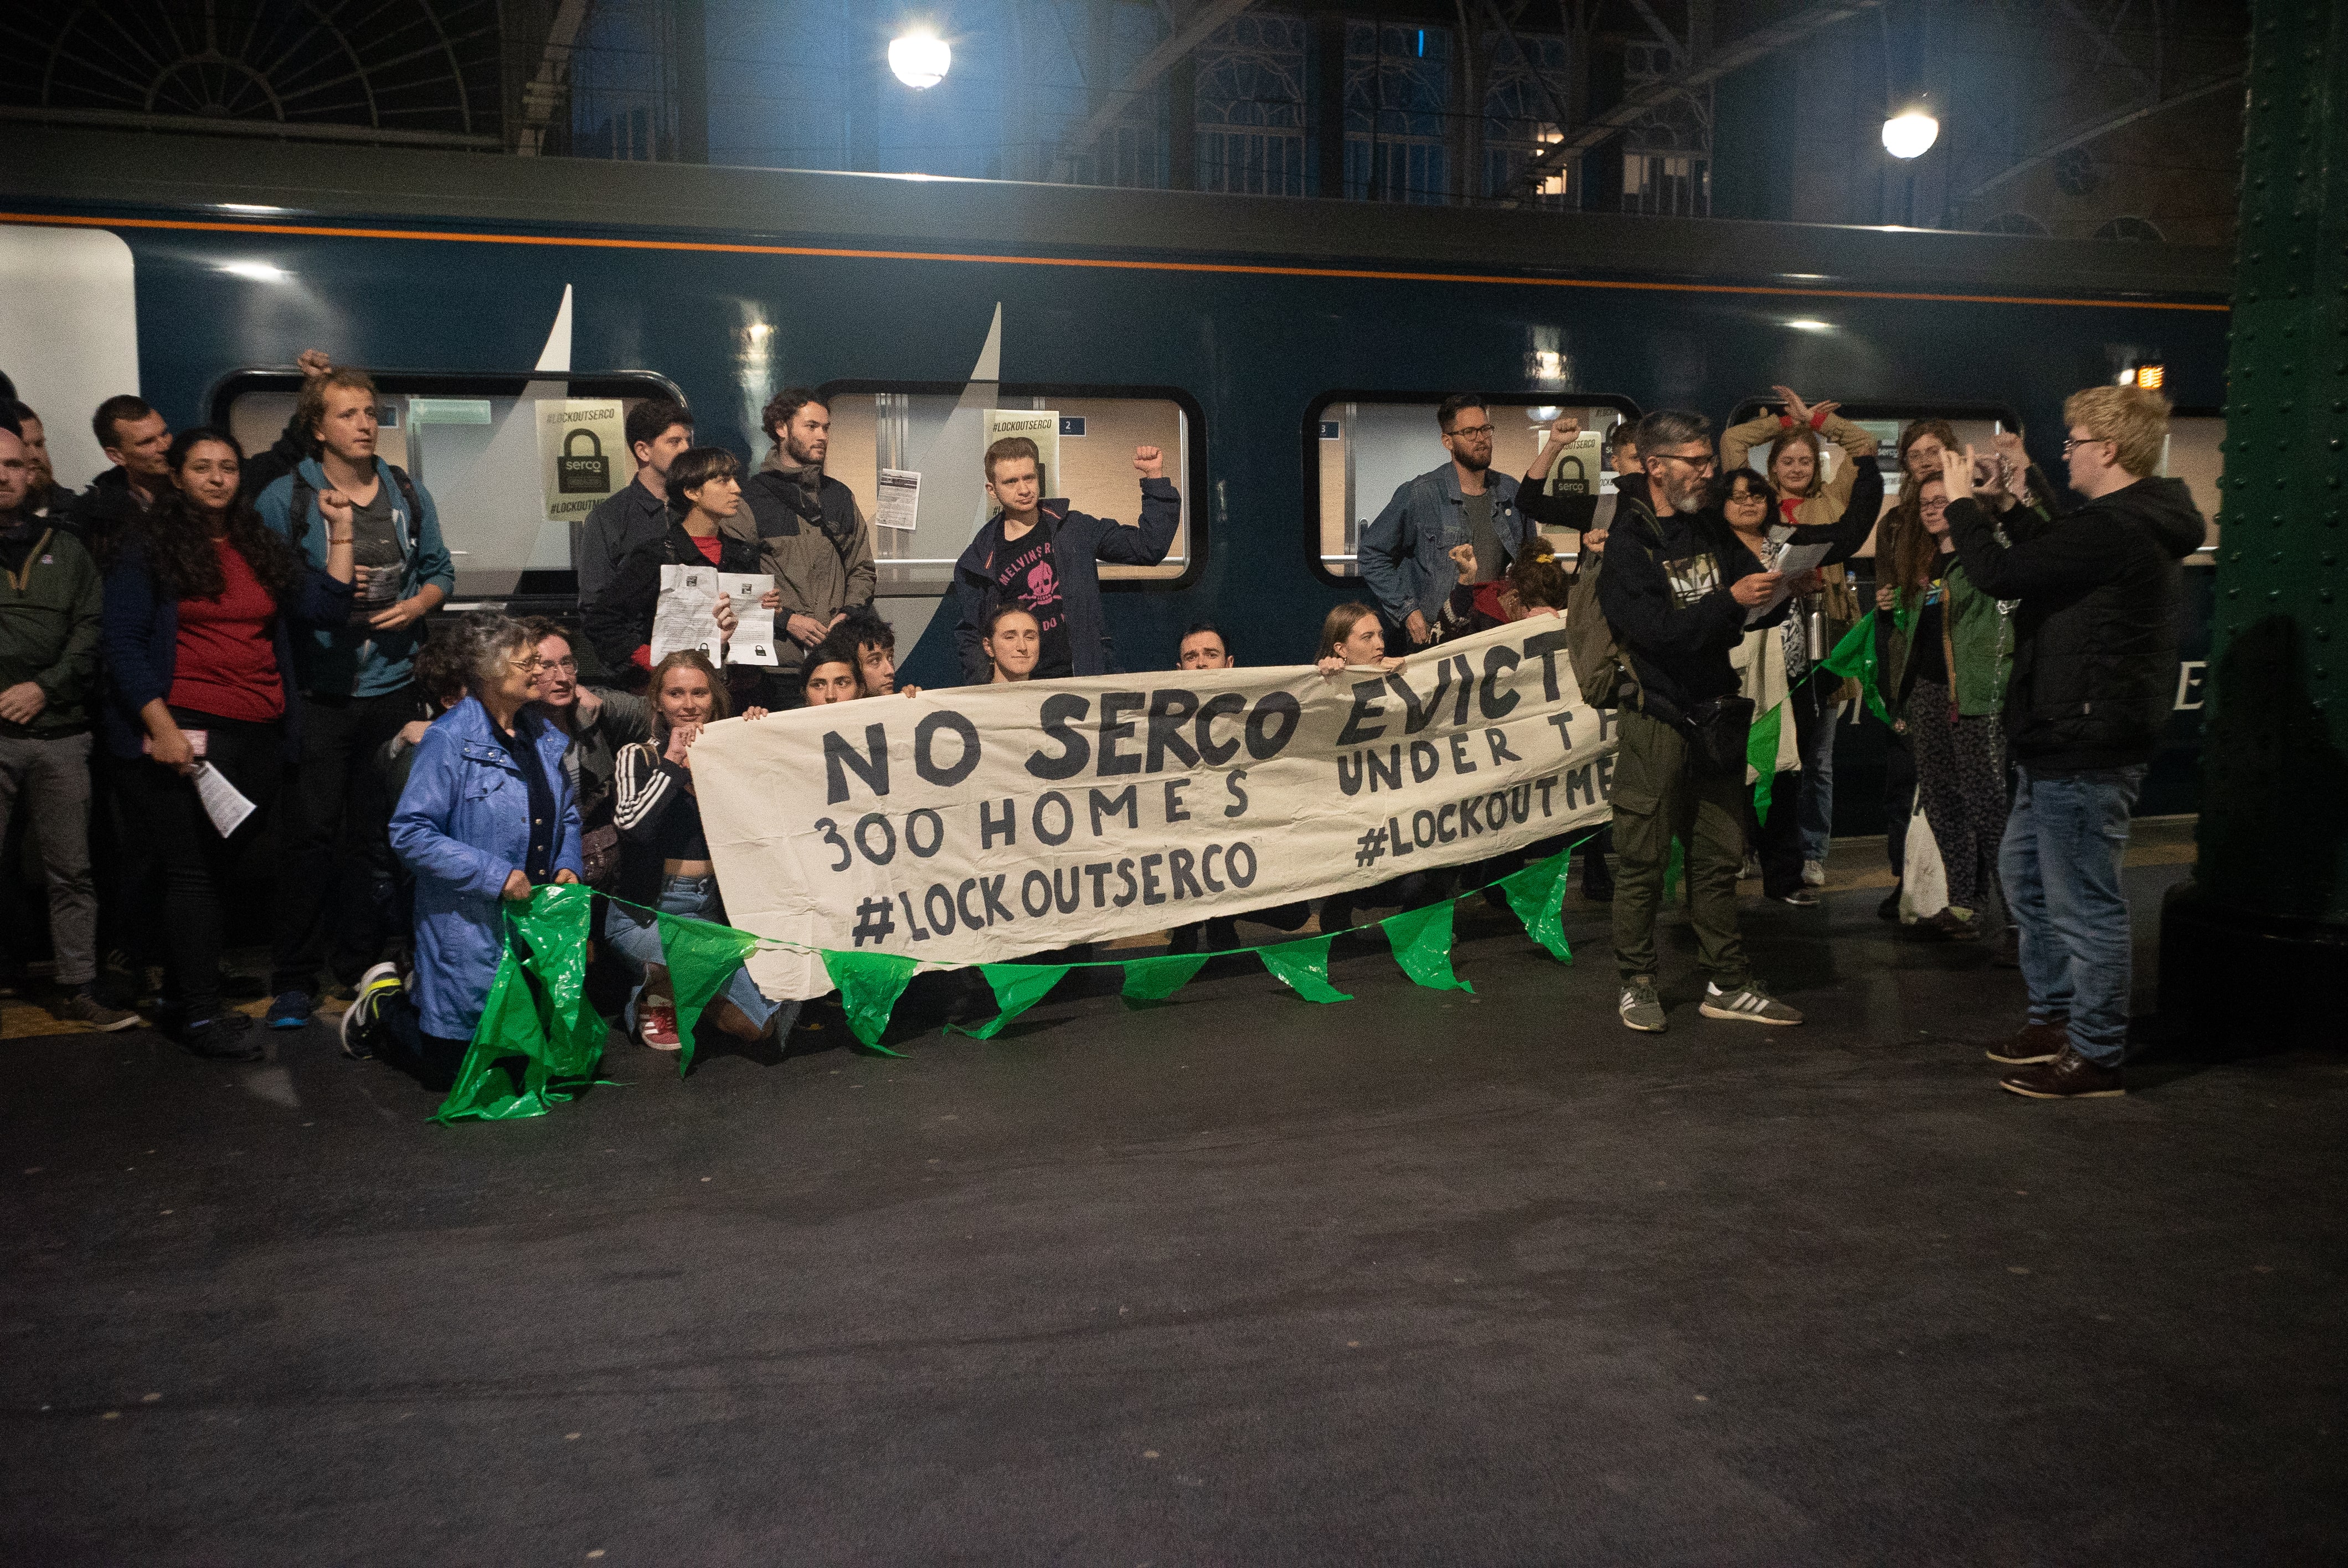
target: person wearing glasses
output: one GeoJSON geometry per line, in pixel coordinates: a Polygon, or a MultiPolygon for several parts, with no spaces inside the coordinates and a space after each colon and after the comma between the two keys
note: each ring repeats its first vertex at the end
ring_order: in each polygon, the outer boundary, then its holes
{"type": "MultiPolygon", "coordinates": [[[[2026,466],[2020,436],[2000,436],[1996,462],[1971,448],[1945,456],[1946,519],[1958,562],[1982,594],[2014,601],[2013,669],[2003,705],[2003,727],[2018,780],[1998,859],[2029,998],[2028,1023],[2013,1040],[1988,1050],[1993,1062],[2017,1069],[2000,1086],[2024,1097],[2062,1099],[2121,1095],[2130,1017],[2132,933],[2120,876],[2134,802],[2174,706],[2184,558],[2204,543],[2205,522],[2182,480],[2157,476],[2168,433],[2168,405],[2154,392],[2103,385],[2076,393],[2065,401],[2067,481],[2088,504],[2058,518],[2014,498],[2003,470],[2026,466]]],[[[2028,484],[2035,497],[2052,494],[2034,471],[2028,484]]]]}
{"type": "Polygon", "coordinates": [[[1446,600],[1462,581],[1451,553],[1459,545],[1473,545],[1478,582],[1499,582],[1515,559],[1539,541],[1535,522],[1518,508],[1519,480],[1491,470],[1494,428],[1488,410],[1478,394],[1457,394],[1445,399],[1436,413],[1447,462],[1399,486],[1385,508],[1362,533],[1356,557],[1359,571],[1382,616],[1403,633],[1402,651],[1431,641],[1446,600]]]}
{"type": "Polygon", "coordinates": [[[413,1010],[375,993],[374,974],[365,1000],[385,1027],[370,1030],[351,1054],[375,1054],[393,1060],[436,1089],[452,1082],[480,1016],[504,949],[501,906],[527,902],[541,884],[580,882],[582,867],[577,801],[563,760],[571,737],[537,706],[546,665],[529,626],[500,615],[484,615],[462,631],[468,696],[425,732],[390,824],[391,847],[415,876],[413,1010]]]}
{"type": "Polygon", "coordinates": [[[1743,856],[1746,736],[1750,712],[1730,657],[1749,630],[1766,630],[1784,621],[1792,592],[1815,586],[1772,570],[1735,539],[1717,510],[1707,510],[1716,466],[1709,421],[1699,414],[1664,410],[1643,417],[1635,438],[1647,484],[1621,489],[1597,596],[1634,687],[1621,712],[1612,793],[1615,872],[1612,927],[1621,983],[1617,1011],[1631,1029],[1661,1033],[1668,1021],[1655,985],[1659,967],[1654,931],[1673,838],[1682,840],[1700,964],[1711,976],[1699,1010],[1708,1018],[1776,1025],[1800,1024],[1801,1013],[1768,994],[1752,974],[1739,935],[1736,884],[1743,856]]]}

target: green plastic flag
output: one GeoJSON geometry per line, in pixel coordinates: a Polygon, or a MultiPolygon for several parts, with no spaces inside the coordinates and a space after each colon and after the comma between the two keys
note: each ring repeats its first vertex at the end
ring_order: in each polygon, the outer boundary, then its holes
{"type": "Polygon", "coordinates": [[[1674,837],[1671,840],[1663,883],[1663,898],[1666,903],[1672,902],[1684,875],[1684,850],[1681,839],[1674,837]]]}
{"type": "Polygon", "coordinates": [[[848,1024],[859,1041],[870,1050],[887,1055],[898,1055],[879,1043],[896,1003],[920,965],[913,958],[886,953],[861,953],[824,949],[821,956],[829,978],[840,992],[848,1024]]]}
{"type": "Polygon", "coordinates": [[[1140,1005],[1162,1002],[1195,977],[1211,955],[1188,954],[1125,961],[1121,996],[1129,1004],[1140,1005]]]}
{"type": "Polygon", "coordinates": [[[1255,949],[1268,971],[1306,999],[1320,1003],[1351,1000],[1351,995],[1336,990],[1329,980],[1327,969],[1330,947],[1334,936],[1330,934],[1255,949]]]}
{"type": "Polygon", "coordinates": [[[1018,964],[980,965],[980,971],[993,990],[999,1010],[994,1018],[976,1027],[950,1024],[946,1028],[979,1040],[992,1039],[1016,1018],[1042,1000],[1069,971],[1071,965],[1039,966],[1018,964]]]}
{"type": "Polygon", "coordinates": [[[1451,962],[1455,905],[1447,900],[1417,909],[1401,912],[1380,922],[1387,935],[1395,960],[1407,977],[1419,986],[1438,989],[1460,989],[1473,994],[1473,986],[1457,977],[1451,962]]]}
{"type": "Polygon", "coordinates": [[[680,1075],[690,1070],[695,1051],[695,1031],[701,1014],[757,944],[754,935],[730,927],[660,913],[657,917],[664,965],[668,972],[680,1043],[680,1075]]]}
{"type": "Polygon", "coordinates": [[[1570,949],[1562,933],[1560,913],[1567,885],[1566,874],[1570,849],[1528,866],[1500,880],[1498,884],[1509,904],[1526,927],[1529,936],[1561,961],[1571,962],[1570,949]]]}
{"type": "Polygon", "coordinates": [[[1766,824],[1772,801],[1774,779],[1785,709],[1783,703],[1771,710],[1752,726],[1749,733],[1747,761],[1757,775],[1754,788],[1754,803],[1756,818],[1760,823],[1766,824]]]}
{"type": "Polygon", "coordinates": [[[586,999],[584,983],[594,892],[582,884],[540,886],[528,905],[508,917],[510,951],[515,936],[522,939],[522,967],[540,984],[547,1001],[545,1066],[551,1080],[592,1078],[609,1030],[606,1021],[586,999]]]}
{"type": "Polygon", "coordinates": [[[1887,726],[1892,722],[1879,692],[1879,674],[1876,639],[1876,612],[1870,611],[1859,620],[1820,664],[1829,673],[1857,680],[1869,712],[1887,726]]]}
{"type": "Polygon", "coordinates": [[[480,1020],[452,1087],[432,1118],[444,1123],[460,1120],[509,1120],[545,1114],[550,1108],[542,1092],[545,1032],[510,942],[496,972],[480,1020]]]}

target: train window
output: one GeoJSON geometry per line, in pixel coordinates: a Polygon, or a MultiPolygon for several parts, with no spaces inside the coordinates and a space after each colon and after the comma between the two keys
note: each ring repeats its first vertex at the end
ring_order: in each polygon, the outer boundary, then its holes
{"type": "Polygon", "coordinates": [[[2223,474],[2225,422],[2221,414],[2172,414],[2159,473],[2184,480],[2205,520],[2203,548],[2187,559],[2187,565],[2214,565],[2219,532],[2220,493],[2219,481],[2223,474]]]}
{"type": "Polygon", "coordinates": [[[1136,447],[1153,445],[1164,452],[1164,473],[1179,488],[1183,516],[1169,554],[1157,567],[1100,565],[1103,582],[1182,582],[1204,559],[1195,522],[1205,467],[1202,420],[1196,403],[1176,389],[1004,384],[989,395],[962,384],[836,382],[823,387],[833,417],[826,472],[850,487],[872,527],[882,593],[928,593],[951,585],[954,563],[994,511],[984,487],[981,459],[994,433],[1032,435],[1042,450],[1045,495],[1066,498],[1075,510],[1136,524],[1140,498],[1133,459],[1136,447]],[[911,528],[880,526],[882,471],[910,472],[920,476],[911,528]]]}
{"type": "MultiPolygon", "coordinates": [[[[455,600],[565,606],[575,593],[572,548],[587,511],[633,479],[633,465],[621,432],[627,409],[648,396],[682,399],[675,384],[651,374],[593,375],[387,373],[376,376],[381,396],[378,454],[428,488],[457,571],[455,600]]],[[[299,374],[255,372],[234,374],[214,390],[212,417],[227,425],[249,452],[273,444],[295,407],[299,374]]]]}
{"type": "MultiPolygon", "coordinates": [[[[1360,534],[1407,481],[1448,462],[1436,416],[1440,396],[1338,392],[1318,399],[1309,410],[1304,431],[1308,529],[1316,567],[1326,579],[1357,578],[1360,534]]],[[[1592,503],[1613,491],[1612,476],[1603,466],[1603,441],[1618,421],[1639,416],[1636,404],[1622,396],[1492,395],[1487,407],[1494,430],[1493,470],[1520,478],[1548,445],[1551,426],[1562,415],[1576,417],[1582,433],[1575,447],[1558,462],[1550,483],[1586,486],[1592,503]]],[[[1560,551],[1570,554],[1576,537],[1570,531],[1550,536],[1560,551]]]]}
{"type": "MultiPolygon", "coordinates": [[[[1993,436],[2001,428],[2019,428],[2019,418],[2011,409],[1992,405],[1940,405],[1856,402],[1845,405],[1837,412],[1876,436],[1879,446],[1877,462],[1886,482],[1882,509],[1888,512],[1897,502],[1900,486],[1897,456],[1900,434],[1908,425],[1923,418],[1944,418],[1953,428],[1958,443],[1987,451],[1993,436]]],[[[1749,399],[1732,413],[1731,425],[1750,420],[1775,405],[1749,399]]],[[[1754,446],[1746,462],[1756,471],[1765,471],[1769,449],[1765,445],[1754,446]]],[[[1842,454],[1830,443],[1827,445],[1828,473],[1830,477],[1842,454]]],[[[1876,538],[1872,534],[1857,553],[1863,558],[1875,554],[1876,538]]]]}

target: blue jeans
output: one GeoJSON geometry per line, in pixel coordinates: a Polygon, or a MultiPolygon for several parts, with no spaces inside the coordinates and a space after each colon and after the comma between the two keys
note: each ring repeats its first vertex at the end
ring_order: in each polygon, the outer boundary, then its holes
{"type": "Polygon", "coordinates": [[[2069,1039],[2077,1053],[2105,1067],[2117,1067],[2126,1058],[2130,1014],[2132,949],[2129,914],[2120,881],[2132,808],[2146,772],[2145,766],[2044,774],[2018,764],[2019,783],[2000,849],[2000,869],[2010,911],[2019,932],[2020,956],[2034,1024],[2066,1021],[2069,1039]]]}
{"type": "MultiPolygon", "coordinates": [[[[617,903],[610,904],[603,934],[608,943],[634,968],[639,982],[625,1009],[624,1024],[633,1033],[644,967],[664,963],[657,922],[617,903]]],[[[716,877],[669,876],[663,878],[657,906],[665,914],[704,920],[716,920],[720,908],[716,877]]],[[[745,968],[736,968],[717,992],[762,1029],[779,1009],[787,1007],[795,1018],[798,1002],[778,1003],[759,991],[745,968]]],[[[792,1020],[787,1016],[780,1026],[787,1030],[792,1020]]]]}
{"type": "Polygon", "coordinates": [[[1824,863],[1828,856],[1832,835],[1833,758],[1837,730],[1847,706],[1828,694],[1839,692],[1841,683],[1829,676],[1813,675],[1812,682],[1823,683],[1812,693],[1819,707],[1822,721],[1799,740],[1800,783],[1797,813],[1802,859],[1824,863]]]}

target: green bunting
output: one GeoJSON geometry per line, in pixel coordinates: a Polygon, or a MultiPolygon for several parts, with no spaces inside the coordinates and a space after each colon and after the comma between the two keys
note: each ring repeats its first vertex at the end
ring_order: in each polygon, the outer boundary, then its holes
{"type": "MultiPolygon", "coordinates": [[[[541,1115],[593,1081],[608,1026],[585,998],[584,976],[595,894],[582,886],[539,887],[528,905],[505,907],[506,948],[455,1084],[434,1115],[437,1121],[507,1120],[541,1115]]],[[[681,1071],[692,1062],[694,1026],[739,966],[763,944],[819,955],[859,1043],[883,1055],[897,1055],[879,1043],[896,1005],[922,962],[909,956],[811,948],[759,938],[753,933],[628,905],[657,919],[682,1040],[681,1071]]],[[[958,1032],[988,1040],[1046,997],[1072,968],[1122,968],[1124,999],[1138,1006],[1163,1001],[1195,978],[1216,953],[1202,953],[1062,965],[978,965],[998,1004],[994,1018],[958,1032]]],[[[1447,899],[1379,920],[1399,967],[1415,985],[1474,992],[1450,966],[1456,906],[1447,899]]],[[[1560,922],[1568,865],[1580,842],[1495,882],[1532,938],[1560,961],[1572,961],[1560,922]]],[[[1330,983],[1331,933],[1268,947],[1231,950],[1253,953],[1272,976],[1316,1004],[1354,999],[1330,983]]],[[[1666,898],[1681,876],[1684,852],[1675,839],[1666,872],[1666,898]]]]}
{"type": "Polygon", "coordinates": [[[1566,875],[1571,849],[1567,849],[1500,879],[1498,885],[1524,925],[1529,936],[1561,961],[1571,962],[1571,954],[1562,932],[1560,913],[1567,885],[1566,875]]]}
{"type": "Polygon", "coordinates": [[[1766,825],[1769,814],[1785,708],[1781,702],[1751,726],[1748,741],[1747,763],[1757,774],[1753,797],[1756,819],[1766,825]]]}
{"type": "Polygon", "coordinates": [[[1018,964],[980,965],[980,971],[993,990],[999,1010],[994,1018],[976,1027],[948,1024],[947,1029],[981,1040],[991,1039],[1019,1016],[1042,1000],[1069,971],[1071,965],[1039,966],[1018,964]]]}
{"type": "Polygon", "coordinates": [[[664,965],[667,968],[680,1047],[680,1076],[689,1071],[695,1052],[695,1033],[701,1015],[758,942],[755,936],[731,927],[661,913],[657,917],[664,965]]]}
{"type": "Polygon", "coordinates": [[[1447,900],[1417,909],[1404,911],[1381,921],[1398,965],[1414,983],[1429,989],[1463,990],[1473,994],[1473,986],[1457,977],[1451,962],[1455,904],[1447,900]]]}
{"type": "Polygon", "coordinates": [[[885,1055],[898,1055],[879,1043],[897,1001],[919,967],[919,961],[910,957],[885,953],[865,953],[824,949],[821,955],[828,975],[840,992],[847,1020],[857,1040],[869,1049],[885,1055]]]}
{"type": "Polygon", "coordinates": [[[591,1079],[600,1059],[609,1025],[585,998],[584,981],[594,899],[593,890],[581,883],[539,887],[529,904],[509,914],[509,928],[526,941],[525,968],[544,991],[548,1006],[545,1064],[549,1073],[556,1079],[591,1079]]]}
{"type": "Polygon", "coordinates": [[[1267,970],[1306,999],[1321,1004],[1353,999],[1349,994],[1336,990],[1328,979],[1329,949],[1334,936],[1331,934],[1255,949],[1267,970]]]}
{"type": "Polygon", "coordinates": [[[584,955],[593,893],[582,886],[539,887],[529,906],[503,909],[509,940],[474,1034],[451,1089],[433,1115],[436,1121],[519,1119],[541,1115],[592,1078],[607,1027],[583,996],[584,955]]]}
{"type": "Polygon", "coordinates": [[[1193,979],[1211,954],[1185,954],[1124,961],[1121,996],[1128,1004],[1144,1005],[1161,1002],[1193,979]]]}

